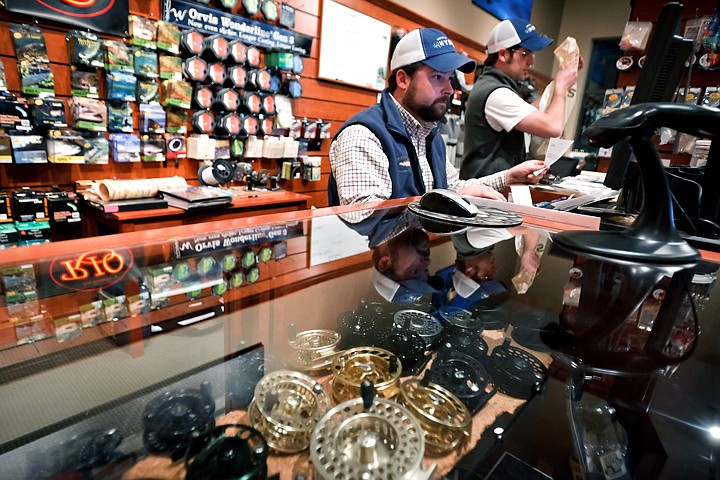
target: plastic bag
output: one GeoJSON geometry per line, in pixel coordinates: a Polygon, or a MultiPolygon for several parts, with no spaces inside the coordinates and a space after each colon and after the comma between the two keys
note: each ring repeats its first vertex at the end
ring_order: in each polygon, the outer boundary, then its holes
{"type": "Polygon", "coordinates": [[[627,22],[623,33],[619,45],[622,50],[643,50],[646,48],[649,37],[652,30],[652,22],[645,22],[632,21],[627,22]]]}
{"type": "MultiPolygon", "coordinates": [[[[580,52],[575,38],[571,37],[567,37],[554,51],[555,57],[558,61],[561,69],[572,63],[577,69],[579,65],[580,52]]],[[[549,139],[533,135],[531,135],[529,147],[530,157],[536,159],[543,159],[547,151],[547,147],[549,143],[549,139]]],[[[575,84],[568,89],[565,105],[565,125],[572,111],[577,101],[577,84],[575,84]]],[[[553,96],[555,83],[553,79],[547,86],[543,92],[538,107],[539,111],[546,111],[553,96]]]]}

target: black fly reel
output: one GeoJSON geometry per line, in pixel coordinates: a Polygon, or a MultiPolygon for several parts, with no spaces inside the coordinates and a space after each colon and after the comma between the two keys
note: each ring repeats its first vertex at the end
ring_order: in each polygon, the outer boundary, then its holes
{"type": "Polygon", "coordinates": [[[443,326],[445,335],[450,335],[462,331],[482,331],[485,326],[479,317],[469,310],[453,306],[443,306],[437,311],[436,316],[443,326]]]}
{"type": "Polygon", "coordinates": [[[174,452],[186,449],[193,434],[201,435],[214,427],[214,417],[215,405],[210,384],[204,381],[199,389],[179,389],[165,392],[154,398],[146,405],[143,414],[143,423],[144,427],[143,440],[146,450],[151,453],[164,452],[174,452]]]}
{"type": "Polygon", "coordinates": [[[472,310],[472,314],[480,323],[485,330],[500,330],[506,328],[509,323],[510,309],[508,305],[503,303],[499,304],[489,303],[484,303],[477,306],[472,310]]]}
{"type": "Polygon", "coordinates": [[[426,340],[416,331],[401,327],[393,326],[380,331],[377,341],[374,345],[378,347],[389,351],[398,357],[403,367],[402,376],[413,374],[419,369],[418,364],[424,359],[427,348],[426,340]]]}
{"type": "Polygon", "coordinates": [[[420,310],[404,309],[396,312],[393,317],[393,323],[395,327],[412,331],[417,332],[426,344],[427,348],[431,349],[435,347],[440,340],[443,330],[442,324],[435,318],[431,315],[420,310]]]}
{"type": "Polygon", "coordinates": [[[510,345],[511,340],[507,338],[502,345],[495,347],[489,360],[489,372],[494,384],[499,391],[513,397],[526,400],[530,398],[539,390],[547,376],[547,370],[541,361],[525,350],[510,345]]]}
{"type": "Polygon", "coordinates": [[[58,472],[67,471],[88,471],[113,462],[123,457],[123,453],[116,451],[123,440],[123,434],[117,429],[113,428],[105,430],[92,430],[73,437],[59,445],[57,452],[53,452],[49,459],[50,470],[58,472]]]}
{"type": "Polygon", "coordinates": [[[253,350],[229,361],[226,376],[226,397],[228,401],[228,408],[231,410],[246,409],[250,404],[253,398],[256,385],[262,379],[265,374],[265,356],[263,350],[253,350]]]}
{"type": "Polygon", "coordinates": [[[468,354],[444,348],[433,363],[429,371],[427,379],[431,382],[437,384],[453,393],[468,409],[472,415],[478,412],[495,393],[496,389],[491,383],[487,370],[479,360],[468,354]]]}
{"type": "Polygon", "coordinates": [[[213,480],[218,479],[258,480],[267,478],[267,467],[266,462],[269,451],[268,445],[260,432],[249,426],[238,424],[228,424],[215,427],[208,435],[193,438],[187,450],[185,458],[186,480],[213,480]]]}
{"type": "Polygon", "coordinates": [[[548,326],[553,324],[557,326],[559,322],[558,315],[552,313],[547,311],[528,311],[515,314],[511,319],[511,323],[513,327],[511,334],[513,340],[520,345],[531,350],[545,352],[550,350],[549,346],[541,339],[545,335],[551,335],[555,330],[548,326]]]}
{"type": "Polygon", "coordinates": [[[374,317],[360,312],[352,311],[348,311],[341,314],[336,321],[336,329],[341,337],[338,346],[339,350],[374,344],[376,333],[376,322],[374,317]]]}
{"type": "Polygon", "coordinates": [[[440,352],[447,350],[460,352],[471,356],[477,359],[486,360],[489,350],[488,344],[482,337],[482,330],[457,330],[443,336],[440,347],[440,352]]]}

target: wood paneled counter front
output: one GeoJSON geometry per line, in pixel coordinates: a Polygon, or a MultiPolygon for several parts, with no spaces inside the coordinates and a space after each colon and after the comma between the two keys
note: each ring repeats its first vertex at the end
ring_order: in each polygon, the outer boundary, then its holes
{"type": "Polygon", "coordinates": [[[91,206],[85,208],[84,236],[89,237],[106,234],[125,233],[216,221],[221,221],[236,218],[306,210],[313,197],[286,191],[238,191],[231,206],[194,212],[187,212],[180,208],[172,207],[158,209],[105,213],[91,206]]]}

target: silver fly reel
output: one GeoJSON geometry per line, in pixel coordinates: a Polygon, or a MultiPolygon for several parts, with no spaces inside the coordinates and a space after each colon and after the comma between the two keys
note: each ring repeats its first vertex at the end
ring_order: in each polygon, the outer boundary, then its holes
{"type": "Polygon", "coordinates": [[[418,310],[401,310],[396,312],[393,318],[393,322],[396,327],[403,328],[417,332],[424,341],[427,347],[432,347],[439,341],[443,330],[440,322],[431,315],[425,312],[418,310]]]}
{"type": "Polygon", "coordinates": [[[318,422],[311,439],[310,452],[318,477],[323,479],[400,480],[430,480],[435,470],[435,463],[428,472],[422,470],[424,442],[421,426],[408,410],[397,403],[386,399],[376,399],[371,382],[362,382],[362,398],[355,398],[340,404],[332,409],[318,422]]]}
{"type": "Polygon", "coordinates": [[[428,453],[439,455],[456,448],[464,441],[470,437],[472,418],[467,408],[456,396],[446,389],[436,384],[416,379],[409,379],[402,383],[400,401],[419,421],[424,431],[424,438],[428,453]]]}
{"type": "Polygon", "coordinates": [[[356,347],[339,353],[332,365],[333,378],[331,390],[334,400],[339,403],[360,396],[360,387],[363,381],[367,380],[374,383],[376,393],[384,398],[394,398],[399,392],[399,381],[402,369],[401,361],[392,353],[384,349],[375,347],[356,347]]]}
{"type": "Polygon", "coordinates": [[[252,426],[262,434],[271,448],[281,453],[295,453],[306,449],[310,442],[310,435],[317,422],[329,409],[329,399],[321,384],[304,374],[285,370],[280,370],[267,375],[260,380],[256,386],[254,398],[248,409],[248,415],[252,426]]]}
{"type": "Polygon", "coordinates": [[[334,359],[337,353],[337,346],[341,339],[341,335],[335,331],[318,329],[305,331],[295,334],[294,329],[294,324],[290,325],[289,340],[289,344],[292,349],[289,361],[292,366],[297,369],[306,372],[315,372],[327,369],[331,366],[334,359]]]}

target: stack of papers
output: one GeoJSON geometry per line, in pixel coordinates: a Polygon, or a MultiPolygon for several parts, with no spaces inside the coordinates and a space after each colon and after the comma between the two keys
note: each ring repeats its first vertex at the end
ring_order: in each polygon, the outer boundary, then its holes
{"type": "Polygon", "coordinates": [[[569,177],[555,186],[559,188],[578,191],[584,195],[575,196],[566,200],[558,201],[553,203],[552,207],[557,210],[568,211],[579,206],[586,205],[598,201],[615,198],[619,195],[619,191],[611,189],[596,181],[575,177],[569,177]]]}

